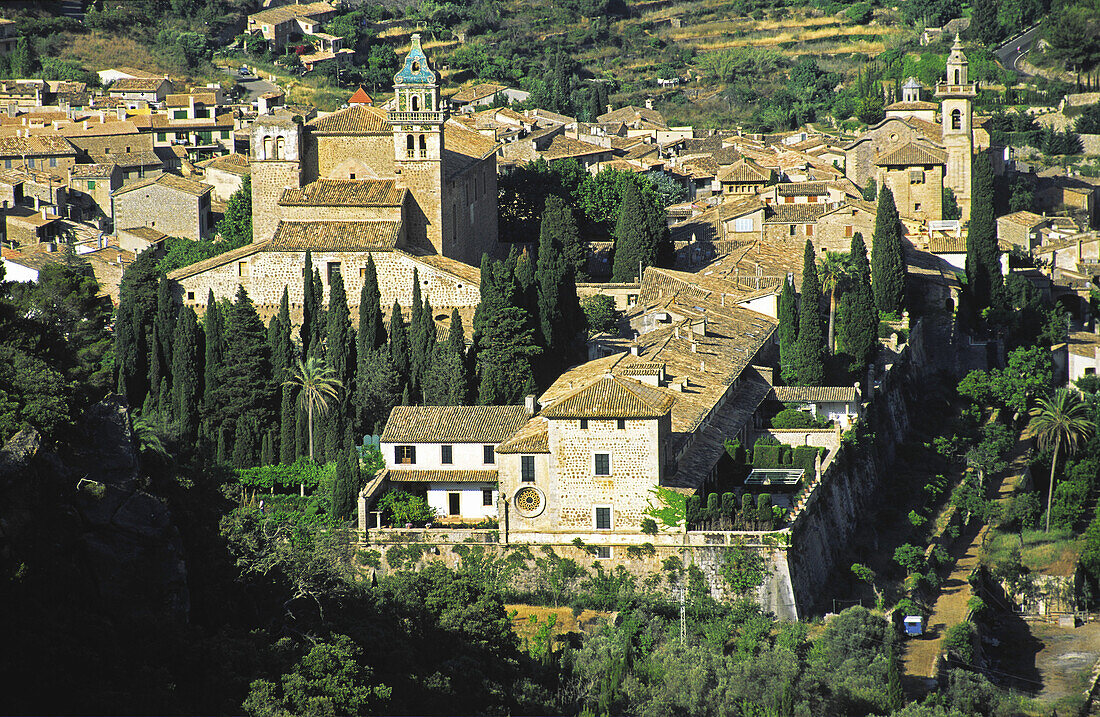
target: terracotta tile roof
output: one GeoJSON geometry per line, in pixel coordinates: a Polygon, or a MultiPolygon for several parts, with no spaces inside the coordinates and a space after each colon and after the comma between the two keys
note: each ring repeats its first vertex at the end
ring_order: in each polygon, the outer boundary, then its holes
{"type": "Polygon", "coordinates": [[[161,241],[167,237],[167,235],[151,227],[143,226],[138,227],[124,228],[119,231],[127,233],[153,243],[161,241]]]}
{"type": "Polygon", "coordinates": [[[163,78],[120,78],[110,85],[109,92],[153,92],[158,90],[162,84],[168,81],[163,78]]]}
{"type": "Polygon", "coordinates": [[[508,88],[506,86],[490,83],[482,83],[466,87],[460,90],[450,98],[453,102],[464,103],[473,102],[492,95],[508,88]]]}
{"type": "Polygon", "coordinates": [[[832,402],[842,402],[849,403],[855,401],[857,397],[857,392],[854,386],[842,387],[824,386],[820,387],[812,386],[775,386],[771,397],[781,402],[807,402],[811,403],[832,402]]]}
{"type": "Polygon", "coordinates": [[[386,469],[382,472],[386,480],[393,482],[410,482],[427,483],[436,482],[451,483],[487,483],[496,484],[498,480],[498,470],[452,470],[438,469],[434,470],[414,469],[409,470],[395,469],[386,469]]]}
{"type": "Polygon", "coordinates": [[[207,194],[212,191],[212,187],[193,180],[187,179],[174,174],[164,173],[154,177],[142,179],[115,190],[113,194],[117,196],[131,192],[138,189],[150,186],[154,184],[190,194],[197,197],[207,194]]]}
{"type": "Polygon", "coordinates": [[[553,419],[586,418],[656,418],[670,412],[674,400],[671,396],[650,386],[611,374],[606,374],[594,382],[563,396],[541,411],[540,415],[553,419]]]}
{"type": "Polygon", "coordinates": [[[474,443],[497,444],[515,434],[530,418],[524,406],[396,406],[392,410],[380,439],[384,443],[406,442],[413,443],[474,443]]]}
{"type": "Polygon", "coordinates": [[[1030,228],[1044,222],[1046,218],[1038,214],[1027,211],[1018,211],[998,217],[998,221],[1007,221],[1022,226],[1030,228]]]}
{"type": "Polygon", "coordinates": [[[85,137],[112,136],[138,134],[139,130],[134,122],[130,121],[109,120],[102,122],[89,120],[86,129],[83,122],[69,122],[58,127],[58,134],[76,140],[85,137]]]}
{"type": "Polygon", "coordinates": [[[166,107],[190,107],[190,99],[192,96],[197,104],[210,105],[217,105],[217,96],[215,92],[211,91],[209,92],[175,93],[166,95],[165,101],[166,107]]]}
{"type": "Polygon", "coordinates": [[[608,148],[562,135],[557,135],[552,139],[550,145],[540,153],[548,161],[559,159],[585,156],[611,152],[608,148]]]}
{"type": "Polygon", "coordinates": [[[347,108],[339,110],[323,117],[316,117],[307,123],[315,132],[330,134],[347,134],[390,133],[391,129],[386,120],[386,112],[373,106],[359,105],[352,105],[347,108]]]}
{"type": "Polygon", "coordinates": [[[616,123],[624,123],[629,124],[637,120],[642,120],[664,128],[668,126],[666,120],[658,111],[636,106],[626,106],[598,116],[596,120],[599,124],[616,123]]]}
{"type": "Polygon", "coordinates": [[[159,78],[160,76],[146,71],[130,67],[116,67],[118,68],[113,68],[115,72],[130,76],[134,78],[141,78],[150,79],[159,78]]]}
{"type": "Polygon", "coordinates": [[[934,122],[930,122],[913,117],[906,117],[904,122],[932,141],[938,142],[942,142],[942,126],[934,122]]]}
{"type": "Polygon", "coordinates": [[[900,147],[882,154],[873,162],[879,166],[939,165],[946,164],[946,154],[936,149],[925,147],[912,143],[908,143],[900,147]]]}
{"type": "Polygon", "coordinates": [[[278,25],[300,17],[307,17],[331,12],[335,9],[328,2],[315,2],[311,3],[293,4],[264,10],[247,16],[250,24],[263,24],[278,25]]]}
{"type": "Polygon", "coordinates": [[[548,428],[548,423],[546,418],[542,416],[535,416],[530,419],[521,429],[508,439],[496,447],[497,454],[536,453],[549,453],[548,428]]]}
{"type": "Polygon", "coordinates": [[[474,267],[459,261],[441,255],[422,253],[411,251],[405,251],[404,253],[418,262],[448,274],[464,281],[469,285],[474,286],[480,285],[480,271],[478,267],[474,267]]]}
{"type": "Polygon", "coordinates": [[[139,151],[111,154],[93,153],[89,155],[97,164],[116,164],[122,168],[139,167],[163,167],[163,159],[152,150],[137,150],[139,151]]]}
{"type": "Polygon", "coordinates": [[[250,174],[250,157],[247,155],[232,153],[231,154],[223,155],[199,162],[197,165],[207,170],[211,168],[240,176],[246,176],[250,174]]]}
{"type": "Polygon", "coordinates": [[[0,137],[0,157],[15,157],[23,155],[30,155],[37,156],[46,155],[55,156],[74,155],[78,152],[75,147],[63,137],[51,135],[34,135],[30,136],[16,137],[10,136],[0,137]]]}
{"type": "Polygon", "coordinates": [[[179,281],[223,265],[252,255],[265,249],[269,242],[260,242],[246,245],[171,272],[166,277],[171,280],[179,281]]]}
{"type": "Polygon", "coordinates": [[[1069,352],[1075,355],[1090,358],[1095,357],[1097,348],[1100,348],[1100,335],[1088,332],[1070,332],[1067,342],[1069,352]]]}
{"type": "Polygon", "coordinates": [[[712,177],[717,175],[721,168],[717,161],[707,155],[682,162],[681,166],[682,170],[687,172],[694,177],[712,177]]]}
{"type": "Polygon", "coordinates": [[[288,188],[283,191],[278,203],[282,206],[401,206],[408,190],[398,187],[395,180],[349,180],[319,179],[300,188],[288,188]]]}
{"type": "Polygon", "coordinates": [[[966,253],[966,236],[942,235],[933,234],[929,239],[928,244],[928,251],[933,254],[948,253],[966,253]]]}
{"type": "Polygon", "coordinates": [[[765,183],[769,178],[770,173],[751,160],[747,159],[742,159],[719,172],[718,179],[723,182],[765,183]]]}
{"type": "Polygon", "coordinates": [[[820,196],[828,194],[829,183],[824,181],[814,181],[812,182],[799,182],[781,183],[776,186],[778,196],[820,196]]]}
{"type": "Polygon", "coordinates": [[[896,102],[886,106],[884,110],[907,111],[930,110],[939,109],[939,105],[933,102],[921,101],[914,101],[910,102],[896,102]]]}
{"type": "Polygon", "coordinates": [[[358,104],[371,105],[373,104],[373,100],[361,85],[360,85],[348,100],[349,105],[354,105],[358,104]]]}
{"type": "Polygon", "coordinates": [[[827,210],[825,203],[795,203],[793,204],[778,204],[769,206],[767,215],[764,223],[772,224],[811,223],[816,222],[827,210]]]}
{"type": "Polygon", "coordinates": [[[73,178],[101,178],[108,177],[113,173],[115,165],[112,163],[104,163],[100,164],[78,164],[73,166],[70,171],[73,178]]]}
{"type": "Polygon", "coordinates": [[[319,250],[340,251],[388,250],[394,247],[400,236],[400,222],[372,221],[300,222],[280,221],[273,238],[267,247],[266,251],[304,251],[308,249],[319,250]]]}

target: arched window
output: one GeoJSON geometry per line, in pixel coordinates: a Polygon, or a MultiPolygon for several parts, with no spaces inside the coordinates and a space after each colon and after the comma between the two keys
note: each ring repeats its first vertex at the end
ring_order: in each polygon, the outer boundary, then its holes
{"type": "Polygon", "coordinates": [[[957,130],[961,129],[961,118],[962,114],[960,109],[954,109],[951,113],[951,127],[953,130],[957,130]]]}
{"type": "Polygon", "coordinates": [[[286,159],[285,150],[285,138],[279,136],[276,141],[275,154],[275,159],[286,159]]]}
{"type": "Polygon", "coordinates": [[[954,69],[954,85],[961,85],[961,71],[958,69],[954,69]]]}
{"type": "Polygon", "coordinates": [[[410,158],[414,156],[414,138],[411,134],[407,136],[407,156],[410,158]]]}
{"type": "Polygon", "coordinates": [[[412,99],[412,111],[414,112],[419,111],[419,99],[417,95],[413,95],[411,99],[412,99]]]}
{"type": "Polygon", "coordinates": [[[262,152],[259,158],[262,160],[272,158],[273,154],[273,138],[270,136],[264,136],[262,143],[262,152]]]}
{"type": "Polygon", "coordinates": [[[426,157],[427,151],[425,137],[422,133],[419,137],[419,148],[420,154],[422,158],[426,157]]]}

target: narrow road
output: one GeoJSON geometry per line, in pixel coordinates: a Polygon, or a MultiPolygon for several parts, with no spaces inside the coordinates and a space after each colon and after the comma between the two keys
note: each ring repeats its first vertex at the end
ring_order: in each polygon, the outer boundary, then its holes
{"type": "Polygon", "coordinates": [[[1018,61],[1029,52],[1033,44],[1039,39],[1040,31],[1040,25],[1035,25],[1027,30],[1021,35],[1010,40],[993,52],[1007,70],[1012,70],[1022,74],[1027,74],[1018,68],[1018,61]]]}
{"type": "MultiPolygon", "coordinates": [[[[935,675],[936,662],[942,651],[942,642],[949,628],[965,619],[969,610],[968,602],[973,595],[968,576],[979,566],[981,549],[990,526],[981,524],[980,528],[974,527],[961,534],[949,551],[956,561],[950,573],[941,583],[941,589],[928,619],[925,634],[919,638],[912,638],[906,641],[904,659],[905,673],[913,684],[928,686],[928,679],[935,675]]],[[[1001,479],[995,500],[1002,502],[1010,499],[1017,480],[1027,470],[1029,445],[1018,439],[1010,456],[1010,462],[1001,479]]]]}
{"type": "Polygon", "coordinates": [[[253,102],[261,95],[265,93],[275,91],[279,89],[276,85],[255,75],[251,75],[248,77],[240,77],[235,68],[225,68],[224,71],[236,80],[247,93],[242,97],[242,101],[253,102]]]}

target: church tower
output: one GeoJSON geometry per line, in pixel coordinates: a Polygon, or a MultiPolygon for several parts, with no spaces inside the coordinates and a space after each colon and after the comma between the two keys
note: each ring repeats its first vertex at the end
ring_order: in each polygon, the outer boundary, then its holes
{"type": "Polygon", "coordinates": [[[387,116],[393,134],[395,166],[398,184],[409,190],[413,202],[406,208],[406,234],[409,244],[426,248],[430,245],[438,254],[447,254],[443,242],[448,235],[443,226],[443,182],[444,125],[447,116],[442,106],[438,76],[430,67],[421,46],[420,34],[412,34],[410,50],[402,68],[394,77],[395,100],[387,116]]]}
{"type": "Polygon", "coordinates": [[[253,242],[266,241],[274,236],[279,220],[278,201],[285,189],[300,187],[302,182],[301,160],[303,129],[301,117],[286,111],[280,111],[275,114],[259,116],[252,124],[250,141],[251,153],[251,174],[253,221],[253,242]]]}
{"type": "Polygon", "coordinates": [[[939,83],[935,94],[942,99],[941,118],[943,142],[947,155],[947,169],[944,186],[952,189],[962,213],[962,221],[967,221],[970,215],[972,172],[973,139],[972,126],[972,104],[977,92],[976,84],[968,81],[968,61],[963,53],[961,40],[957,35],[946,64],[946,82],[939,83]]]}

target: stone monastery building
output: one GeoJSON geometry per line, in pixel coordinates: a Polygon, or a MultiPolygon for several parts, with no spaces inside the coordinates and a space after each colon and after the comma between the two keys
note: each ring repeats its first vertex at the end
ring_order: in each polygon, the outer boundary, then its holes
{"type": "Polygon", "coordinates": [[[311,250],[313,263],[320,271],[326,294],[331,277],[340,273],[353,310],[357,305],[368,255],[374,256],[384,308],[396,300],[406,307],[411,303],[413,272],[418,271],[422,291],[436,309],[475,307],[479,300],[479,265],[482,254],[497,252],[497,176],[495,142],[449,119],[438,81],[415,33],[403,67],[394,77],[395,99],[389,110],[358,104],[308,122],[288,110],[259,117],[251,127],[253,226],[252,244],[170,273],[181,302],[204,311],[209,289],[218,298],[232,298],[239,284],[247,290],[263,318],[277,313],[284,287],[288,288],[292,314],[300,317],[305,250],[311,250]]]}

